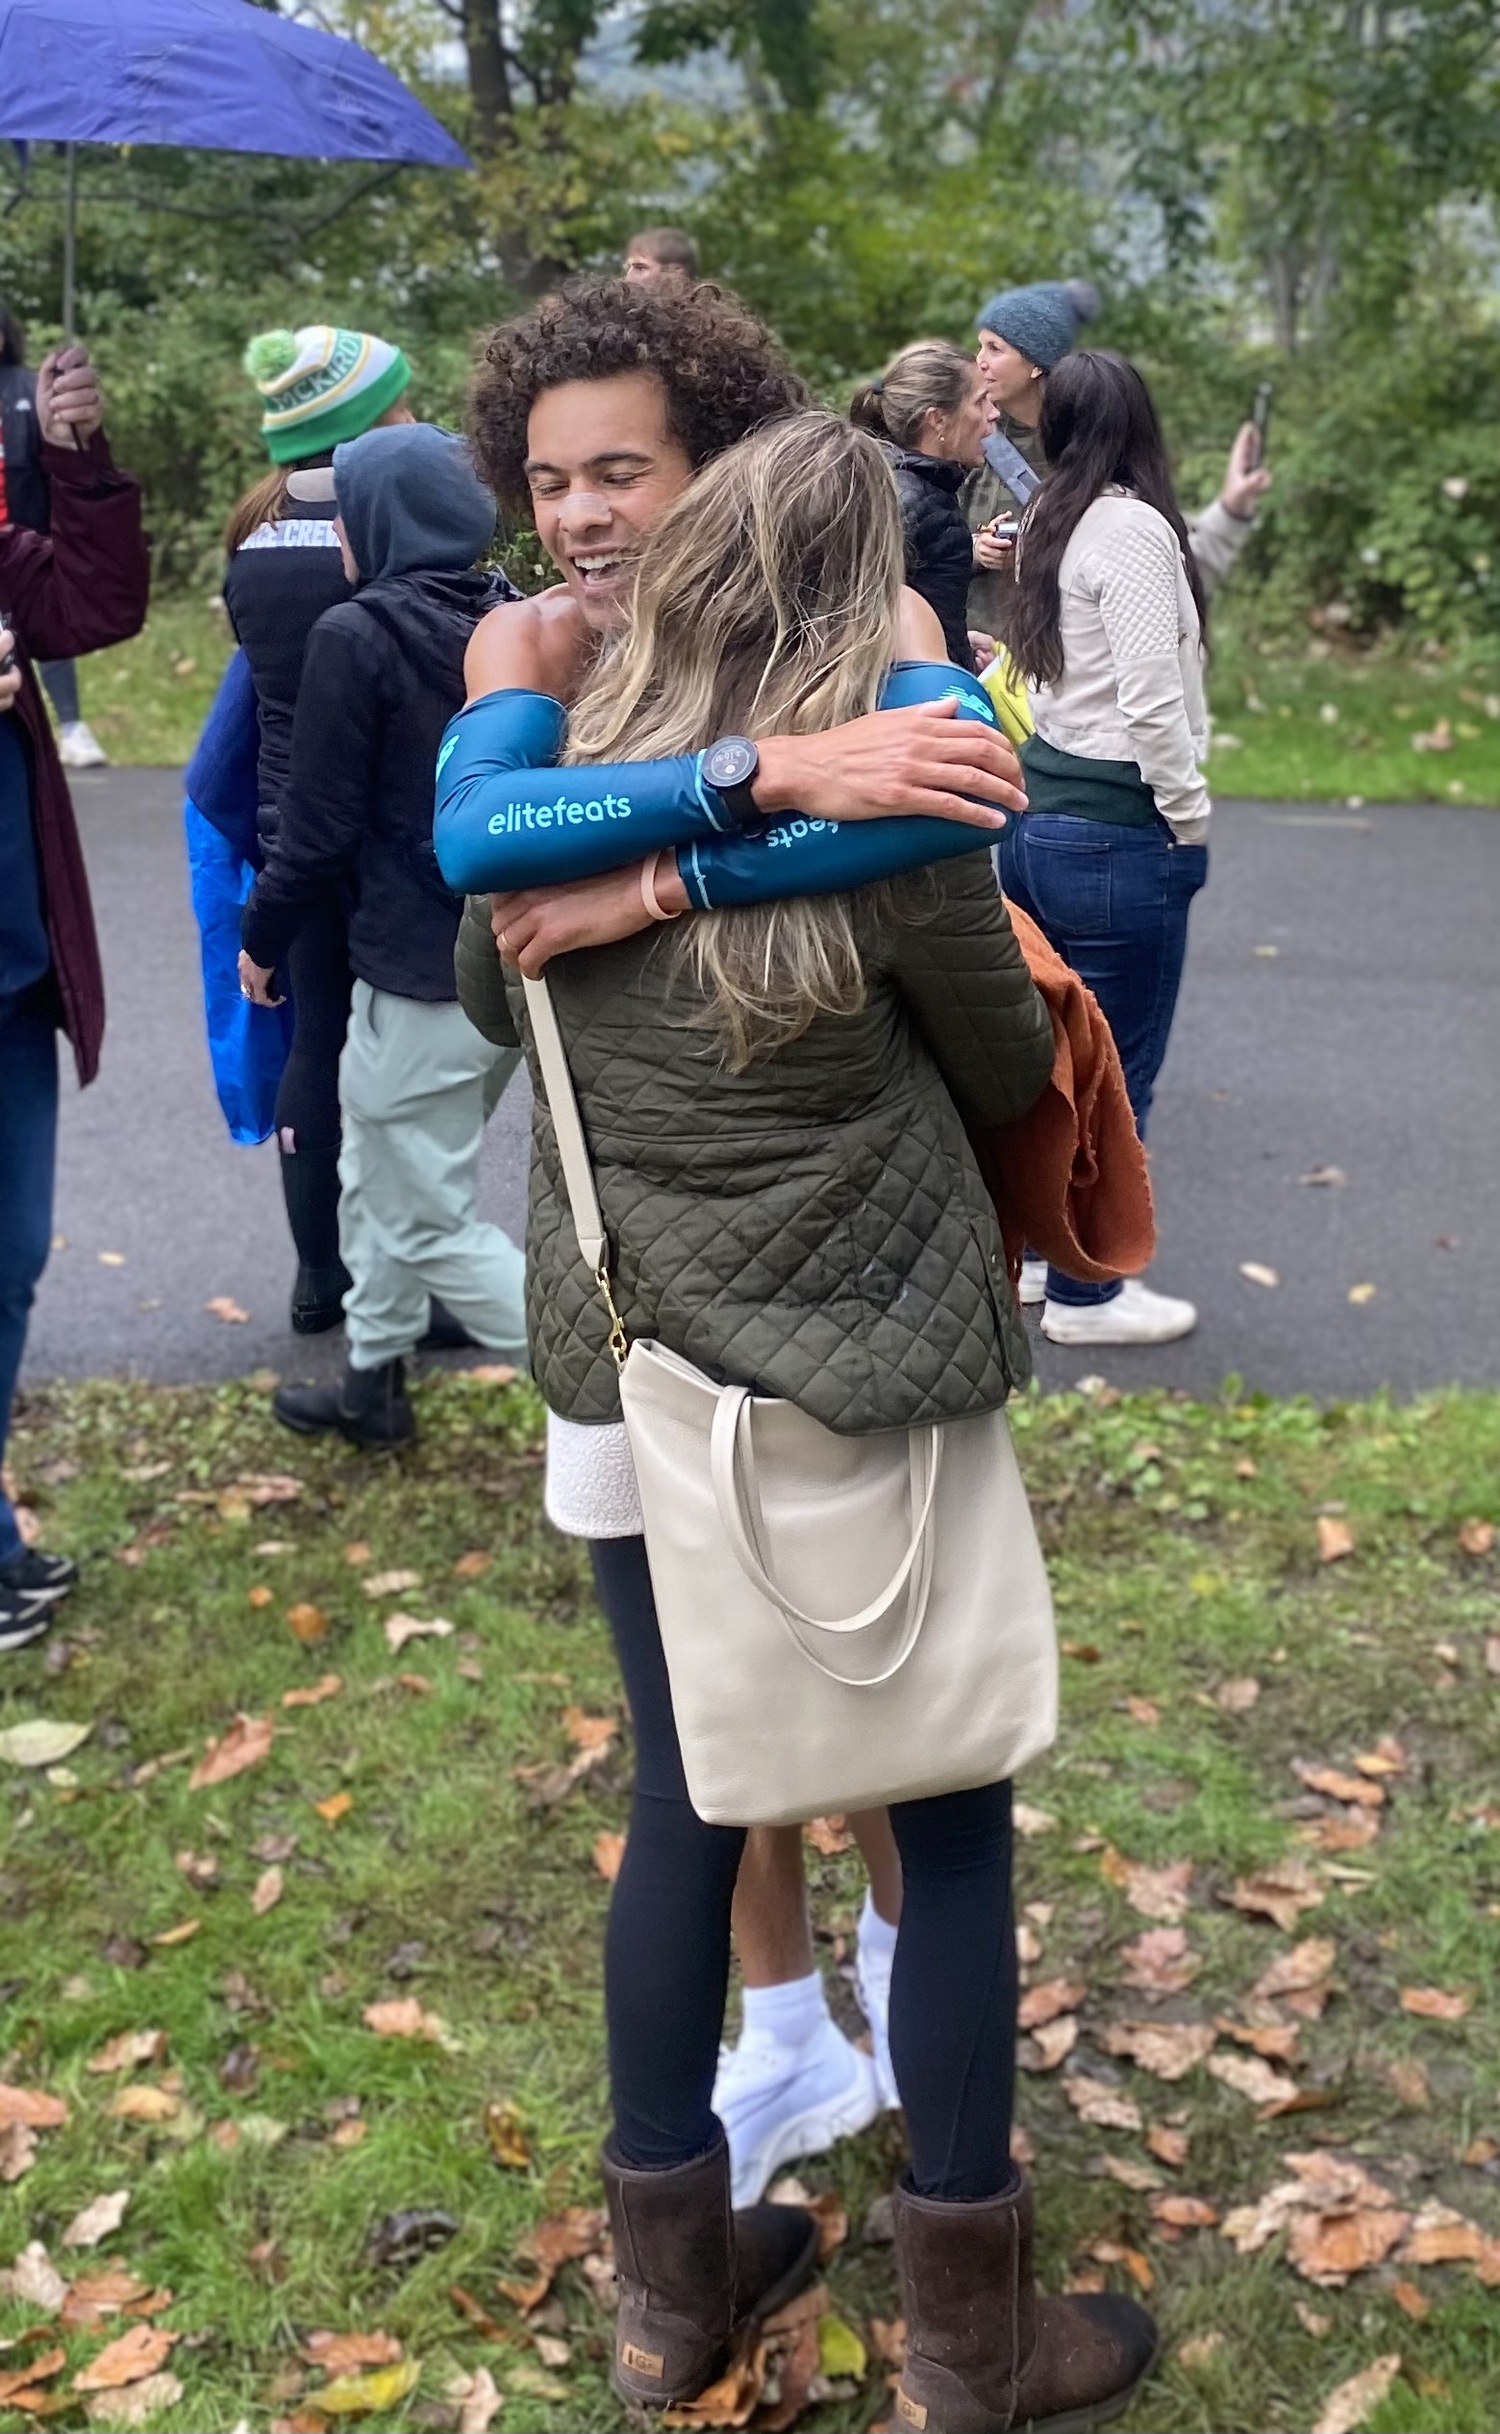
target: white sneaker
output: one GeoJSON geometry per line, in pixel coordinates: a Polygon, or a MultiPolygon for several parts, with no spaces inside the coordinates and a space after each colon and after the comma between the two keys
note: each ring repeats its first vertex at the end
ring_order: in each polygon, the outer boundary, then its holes
{"type": "Polygon", "coordinates": [[[1025,1258],[1022,1264],[1019,1288],[1019,1300],[1023,1306],[1035,1306],[1043,1303],[1046,1298],[1047,1264],[1044,1260],[1025,1258]]]}
{"type": "Polygon", "coordinates": [[[1127,1278],[1119,1295],[1105,1303],[1075,1306],[1046,1299],[1041,1322],[1041,1333],[1053,1344],[1078,1347],[1155,1345],[1174,1341],[1190,1333],[1197,1323],[1197,1311],[1192,1302],[1155,1293],[1135,1278],[1127,1278]]]}
{"type": "Polygon", "coordinates": [[[870,2029],[874,2053],[874,2069],[881,2105],[886,2109],[898,2109],[901,2102],[891,2063],[889,2035],[889,2014],[894,1950],[886,1954],[873,1952],[862,1939],[856,1944],[855,1983],[857,1996],[870,2029]]]}
{"type": "Polygon", "coordinates": [[[764,2031],[747,2032],[736,2047],[722,2047],[712,2106],[725,2128],[730,2147],[733,2205],[738,2209],[756,2203],[781,2166],[792,2159],[820,2152],[867,2127],[881,2107],[874,2066],[827,2017],[805,2045],[792,2049],[764,2031]]]}
{"type": "Polygon", "coordinates": [[[79,770],[109,766],[108,756],[85,721],[81,719],[61,725],[59,739],[59,756],[64,768],[79,770]]]}

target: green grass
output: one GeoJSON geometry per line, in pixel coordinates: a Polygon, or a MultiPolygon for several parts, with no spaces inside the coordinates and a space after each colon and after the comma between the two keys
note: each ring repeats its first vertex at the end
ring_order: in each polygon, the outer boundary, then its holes
{"type": "MultiPolygon", "coordinates": [[[[54,1775],[0,1765],[0,2078],[63,2095],[71,2114],[0,2200],[0,2261],[40,2238],[69,2273],[113,2258],[170,2287],[183,2402],[151,2421],[165,2434],[224,2434],[296,2406],[299,2340],[313,2329],[386,2328],[422,2363],[415,2395],[373,2428],[440,2426],[451,2375],[487,2363],[505,2393],[509,2434],[622,2427],[605,2379],[609,2332],[575,2266],[563,2269],[553,2327],[569,2362],[545,2370],[497,2283],[530,2223],[598,2193],[593,2156],[605,2121],[598,1964],[606,1890],[591,1861],[596,1835],[625,1823],[628,1745],[550,1809],[531,1806],[514,1768],[566,1756],[563,1709],[619,1713],[620,1690],[579,1551],[540,1522],[535,1398],[457,1377],[420,1390],[421,1444],[397,1464],[289,1441],[267,1417],[264,1381],[209,1391],[104,1383],[32,1397],[13,1445],[16,1476],[53,1542],[86,1560],[53,1648],[5,1664],[0,1726],[38,1715],[87,1721],[92,1735],[54,1775]],[[116,2080],[86,2070],[107,2037],[164,2028],[187,2113],[157,2128],[112,2117],[116,2080]],[[239,1711],[276,1718],[270,1756],[220,1787],[191,1792],[188,1758],[239,1711]],[[369,2261],[369,2231],[394,2208],[439,2205],[460,2224],[449,2246],[405,2269],[369,2261]],[[447,2045],[378,2038],[361,2021],[367,2003],[410,1994],[446,2024],[447,2045]],[[118,2188],[132,2192],[124,2227],[84,2259],[58,2244],[75,2209],[118,2188]],[[493,2103],[516,2106],[532,2160],[502,2169],[483,2127],[493,2103]],[[456,1626],[390,1654],[380,1621],[397,1608],[456,1626]],[[251,1913],[271,1838],[295,1837],[278,1906],[251,1913]],[[294,1474],[297,1493],[257,1508],[233,1484],[269,1471],[294,1474]],[[448,2296],[459,2283],[495,2314],[505,2340],[468,2330],[448,2296]],[[328,1635],[303,1647],[285,1619],[299,1601],[323,1609],[328,1635]],[[282,1695],[334,1672],[342,1686],[319,1706],[284,1710],[282,1695]],[[174,1855],[216,1859],[215,1889],[196,1890],[174,1855]],[[421,1583],[374,1598],[361,1583],[398,1566],[421,1583]],[[353,1806],[331,1825],[314,1806],[343,1791],[353,1806]],[[200,1926],[175,1947],[150,1940],[193,1918],[200,1926]],[[492,1557],[480,1576],[454,1568],[470,1549],[492,1557]],[[332,2136],[357,2103],[358,2144],[332,2136]]],[[[1032,1976],[1086,1981],[1077,2064],[1117,2078],[1150,2123],[1183,2113],[1189,2161],[1162,2181],[1226,2208],[1284,2177],[1283,2153],[1334,2141],[1414,2205],[1435,2198],[1500,2233],[1500,2177],[1459,2154],[1500,2127],[1500,1689],[1485,1642],[1500,1631],[1500,1555],[1460,1550],[1459,1524],[1500,1513],[1500,1397],[1446,1394],[1399,1409],[1117,1397],[1026,1399],[1015,1432],[1052,1566],[1064,1655],[1064,1732],[1022,1791],[1057,1824],[1020,1846],[1019,1899],[1055,1905],[1032,1976]],[[1122,1985],[1121,1947],[1145,1927],[1101,1863],[1111,1849],[1130,1861],[1195,1863],[1187,1927],[1203,1973],[1160,2017],[1226,2018],[1288,1936],[1223,1904],[1234,1878],[1288,1853],[1310,1858],[1325,1898],[1297,1929],[1336,1940],[1335,1998],[1304,2031],[1294,2074],[1320,2108],[1272,2122],[1202,2069],[1169,2086],[1103,2052],[1092,2032],[1154,2008],[1122,1985]],[[1388,1733],[1405,1748],[1374,1842],[1325,1866],[1297,1836],[1333,1813],[1292,1773],[1293,1761],[1346,1766],[1388,1733]],[[1454,2025],[1407,2016],[1400,1987],[1466,1989],[1473,2008],[1454,2025]],[[1319,1564],[1316,1518],[1335,1507],[1354,1531],[1353,1555],[1319,1564]],[[1214,1695],[1227,1677],[1263,1685],[1253,1708],[1227,1714],[1214,1695]],[[1395,2090],[1389,2065],[1421,2061],[1430,2092],[1395,2090]]],[[[1306,2434],[1336,2384],[1391,2351],[1403,2369],[1370,2422],[1376,2434],[1485,2434],[1500,2421],[1500,2311],[1466,2266],[1414,2269],[1432,2312],[1413,2323],[1393,2303],[1389,2264],[1328,2292],[1295,2277],[1275,2243],[1243,2259],[1211,2228],[1163,2240],[1143,2194],[1106,2175],[1106,2157],[1146,2163],[1140,2136],[1084,2126],[1054,2073],[1022,2075],[1019,2112],[1036,2150],[1041,2273],[1056,2289],[1110,2241],[1145,2257],[1167,2343],[1158,2379],[1122,2425],[1134,2434],[1306,2434]],[[1317,2337],[1297,2317],[1299,2299],[1331,2320],[1317,2337]]],[[[889,2249],[860,2236],[867,2207],[900,2167],[901,2134],[893,2118],[805,2169],[811,2186],[841,2191],[855,2231],[829,2268],[836,2308],[851,2325],[896,2312],[889,2249]]],[[[810,1856],[816,1920],[831,1968],[860,1898],[854,1862],[810,1856]]],[[[864,2429],[890,2407],[877,2374],[807,2416],[809,2429],[864,2429]]],[[[0,2339],[25,2331],[36,2310],[0,2302],[0,2339]]],[[[71,2370],[104,2336],[66,2334],[71,2370]]]]}
{"type": "Polygon", "coordinates": [[[1220,794],[1267,798],[1500,804],[1500,646],[1475,644],[1409,655],[1388,647],[1356,652],[1329,636],[1314,636],[1298,656],[1281,646],[1261,648],[1237,633],[1228,614],[1214,627],[1209,686],[1216,734],[1210,767],[1213,787],[1220,794]],[[1427,748],[1414,744],[1414,736],[1436,739],[1427,748]]]}
{"type": "MultiPolygon", "coordinates": [[[[1358,654],[1314,636],[1304,655],[1264,651],[1238,634],[1227,615],[1215,625],[1210,691],[1217,733],[1210,774],[1217,793],[1282,799],[1500,803],[1500,647],[1474,645],[1436,655],[1358,654]],[[1446,750],[1413,750],[1412,735],[1442,733],[1444,719],[1452,742],[1446,750]]],[[[204,599],[159,599],[140,638],[82,663],[82,709],[114,760],[126,764],[179,766],[189,757],[233,643],[224,614],[204,599]]]]}

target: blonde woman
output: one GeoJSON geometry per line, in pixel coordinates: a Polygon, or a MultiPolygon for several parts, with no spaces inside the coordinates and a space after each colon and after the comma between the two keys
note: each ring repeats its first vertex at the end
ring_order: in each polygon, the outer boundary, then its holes
{"type": "MultiPolygon", "coordinates": [[[[963,1129],[1024,1112],[1051,1072],[1051,1034],[981,851],[890,887],[734,909],[560,957],[548,968],[615,1254],[614,1293],[629,1327],[851,1435],[963,1416],[1002,1405],[1028,1365],[996,1226],[963,1129]]],[[[891,2045],[914,2152],[895,2210],[910,2345],[903,2414],[932,2433],[995,2434],[1022,2424],[1085,2426],[1122,2405],[1154,2354],[1150,2320],[1125,2299],[1036,2300],[1030,2275],[1030,2197],[1008,2154],[1017,1978],[1010,1904],[1010,1786],[998,1783],[893,1809],[906,1889],[892,1993],[891,2045]]],[[[633,1711],[638,1772],[626,1851],[611,1910],[604,1971],[615,2126],[603,2162],[621,2281],[615,2379],[630,2398],[660,2405],[697,2394],[721,2371],[734,2341],[813,2271],[806,2217],[766,2204],[731,2215],[728,2148],[710,2105],[727,1982],[731,1905],[745,1834],[699,1820],[687,1795],[642,1537],[601,1538],[590,1550],[633,1711]]],[[[642,549],[631,626],[606,653],[574,713],[567,759],[588,764],[702,750],[717,737],[814,733],[872,710],[896,652],[902,564],[899,512],[883,452],[833,416],[806,412],[771,425],[716,459],[662,518],[642,549]]],[[[552,1126],[539,1087],[531,1184],[529,1314],[535,1376],[563,1428],[627,1459],[604,1308],[577,1254],[552,1126]]],[[[515,1029],[471,929],[459,979],[470,1016],[495,1039],[515,1029]]]]}
{"type": "Polygon", "coordinates": [[[968,474],[984,463],[984,444],[997,419],[978,364],[960,348],[941,340],[921,340],[904,347],[850,402],[850,420],[888,444],[902,512],[907,583],[930,604],[941,624],[949,658],[970,671],[976,662],[967,626],[967,601],[978,549],[959,503],[959,492],[968,474]]]}

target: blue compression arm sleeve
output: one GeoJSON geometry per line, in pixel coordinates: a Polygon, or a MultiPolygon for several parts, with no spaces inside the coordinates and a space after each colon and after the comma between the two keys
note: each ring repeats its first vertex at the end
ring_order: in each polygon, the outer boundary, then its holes
{"type": "MultiPolygon", "coordinates": [[[[918,817],[843,824],[788,817],[742,835],[701,773],[701,754],[551,772],[566,732],[566,713],[553,697],[506,688],[470,704],[449,724],[438,758],[434,843],[447,885],[461,892],[499,892],[558,884],[621,866],[666,847],[683,847],[678,863],[693,903],[706,906],[838,890],[933,860],[981,849],[985,834],[960,823],[918,817]]],[[[881,687],[880,708],[897,708],[956,695],[959,715],[997,726],[988,697],[973,678],[945,663],[901,662],[881,687]]]]}
{"type": "Polygon", "coordinates": [[[434,846],[443,878],[455,892],[501,892],[557,884],[626,865],[654,851],[735,826],[724,807],[700,776],[700,753],[626,764],[556,769],[566,730],[566,712],[555,698],[523,690],[503,689],[469,704],[448,725],[437,759],[434,846]]]}
{"type": "MultiPolygon", "coordinates": [[[[907,816],[839,823],[791,814],[749,834],[710,837],[681,845],[675,858],[692,906],[704,909],[849,890],[932,862],[984,850],[995,834],[965,823],[924,816],[907,816]]],[[[999,727],[989,698],[977,681],[946,663],[902,662],[891,670],[882,686],[879,708],[894,709],[955,696],[957,717],[999,727]]]]}

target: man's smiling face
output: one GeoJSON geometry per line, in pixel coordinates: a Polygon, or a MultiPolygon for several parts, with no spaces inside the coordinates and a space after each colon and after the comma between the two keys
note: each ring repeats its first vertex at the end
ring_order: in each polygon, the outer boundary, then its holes
{"type": "Polygon", "coordinates": [[[595,380],[573,380],[543,391],[531,407],[528,423],[526,473],[538,535],[592,627],[604,632],[623,617],[640,551],[651,530],[692,479],[692,467],[682,445],[668,433],[666,390],[653,372],[633,371],[595,380]]]}

